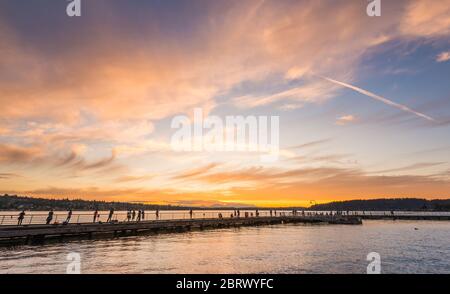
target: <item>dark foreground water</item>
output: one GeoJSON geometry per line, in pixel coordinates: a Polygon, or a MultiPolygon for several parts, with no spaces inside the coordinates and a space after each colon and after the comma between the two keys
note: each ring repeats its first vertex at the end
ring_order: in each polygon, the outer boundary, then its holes
{"type": "Polygon", "coordinates": [[[68,264],[67,255],[72,252],[80,253],[82,273],[365,273],[369,261],[365,261],[369,252],[378,252],[381,257],[381,273],[450,273],[450,222],[424,221],[365,221],[362,226],[326,225],[285,225],[188,232],[189,233],[141,236],[106,240],[88,240],[63,243],[0,249],[0,273],[65,273],[68,264]]]}

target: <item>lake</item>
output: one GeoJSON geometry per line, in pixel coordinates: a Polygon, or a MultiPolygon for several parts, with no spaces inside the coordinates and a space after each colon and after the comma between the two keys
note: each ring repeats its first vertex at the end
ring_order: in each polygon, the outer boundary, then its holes
{"type": "Polygon", "coordinates": [[[65,273],[68,264],[67,255],[73,251],[81,256],[81,273],[269,273],[366,273],[368,252],[378,252],[381,257],[381,273],[450,273],[450,222],[428,221],[372,221],[366,220],[362,226],[330,225],[313,225],[295,224],[198,231],[174,234],[163,234],[110,239],[73,241],[68,243],[56,243],[37,246],[22,246],[14,248],[0,248],[0,274],[15,273],[65,273]]]}

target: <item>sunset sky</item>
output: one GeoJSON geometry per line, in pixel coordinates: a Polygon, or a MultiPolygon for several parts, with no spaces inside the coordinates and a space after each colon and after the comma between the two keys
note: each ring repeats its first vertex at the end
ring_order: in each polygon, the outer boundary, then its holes
{"type": "Polygon", "coordinates": [[[367,0],[330,1],[270,0],[159,0],[82,0],[82,17],[66,16],[66,0],[0,0],[0,193],[59,198],[71,198],[193,205],[248,205],[271,206],[305,205],[336,200],[403,197],[450,198],[450,0],[412,0],[382,1],[382,17],[369,17],[366,13],[367,0]],[[175,152],[170,145],[172,134],[171,122],[175,115],[192,115],[195,108],[202,108],[205,115],[280,116],[280,156],[276,162],[261,162],[259,153],[239,152],[175,152]]]}

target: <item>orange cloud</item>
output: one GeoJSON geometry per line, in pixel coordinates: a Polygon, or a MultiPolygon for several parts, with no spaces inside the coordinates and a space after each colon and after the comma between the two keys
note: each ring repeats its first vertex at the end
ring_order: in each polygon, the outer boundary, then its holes
{"type": "Polygon", "coordinates": [[[353,115],[346,115],[339,117],[336,122],[336,124],[340,125],[344,125],[355,121],[356,119],[357,118],[353,115]]]}
{"type": "Polygon", "coordinates": [[[445,62],[450,60],[450,51],[446,51],[448,52],[443,52],[439,54],[436,58],[436,62],[445,62]]]}
{"type": "Polygon", "coordinates": [[[37,147],[24,147],[12,145],[0,144],[0,162],[7,163],[27,163],[40,157],[43,155],[43,151],[37,147]]]}
{"type": "MultiPolygon", "coordinates": [[[[178,203],[302,203],[310,199],[323,200],[396,195],[407,195],[429,197],[448,196],[449,187],[446,175],[433,176],[377,176],[356,168],[341,167],[345,154],[293,157],[285,166],[263,167],[241,158],[237,166],[191,160],[172,154],[167,140],[157,129],[159,121],[184,112],[191,113],[194,107],[202,107],[206,113],[221,105],[218,96],[232,99],[222,103],[247,108],[283,103],[285,111],[310,103],[322,103],[334,97],[339,89],[335,84],[312,78],[311,72],[350,82],[355,81],[362,55],[390,40],[406,38],[434,38],[449,34],[449,1],[386,1],[381,19],[367,18],[364,1],[248,1],[213,1],[204,9],[208,22],[194,28],[182,38],[164,35],[159,29],[157,20],[151,19],[144,34],[129,34],[119,14],[109,11],[104,18],[92,19],[87,30],[57,37],[65,47],[50,52],[20,36],[19,32],[4,20],[0,24],[0,102],[2,109],[0,124],[0,154],[2,190],[39,196],[67,196],[91,199],[147,201],[178,203]],[[232,90],[247,82],[267,86],[267,92],[246,92],[230,98],[232,90]],[[11,177],[10,167],[26,166],[23,180],[11,177]],[[40,167],[50,167],[50,174],[40,174],[40,167]],[[316,165],[298,169],[298,163],[316,165]],[[53,182],[60,183],[59,187],[51,187],[53,182]],[[107,174],[108,178],[99,179],[101,174],[107,174]]],[[[327,142],[318,141],[298,146],[300,150],[327,142]]],[[[355,117],[343,116],[342,121],[353,121],[355,117]]],[[[207,158],[215,163],[218,158],[207,158]]]]}
{"type": "Polygon", "coordinates": [[[174,179],[185,179],[194,178],[198,176],[202,175],[208,172],[218,166],[219,164],[216,163],[212,163],[205,166],[187,171],[175,176],[174,179]]]}
{"type": "Polygon", "coordinates": [[[433,37],[446,35],[450,34],[450,0],[431,1],[421,0],[414,0],[408,5],[400,27],[402,33],[408,35],[412,36],[433,37]]]}

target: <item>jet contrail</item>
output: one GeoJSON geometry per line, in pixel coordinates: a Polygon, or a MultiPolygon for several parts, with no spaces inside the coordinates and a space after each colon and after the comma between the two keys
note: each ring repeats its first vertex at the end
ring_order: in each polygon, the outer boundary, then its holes
{"type": "Polygon", "coordinates": [[[330,82],[353,90],[362,94],[380,101],[386,104],[397,108],[404,111],[415,115],[425,119],[429,121],[436,122],[436,120],[422,113],[415,111],[408,107],[404,105],[397,103],[385,98],[368,91],[352,85],[342,82],[329,78],[323,76],[317,75],[319,77],[330,82]]]}

